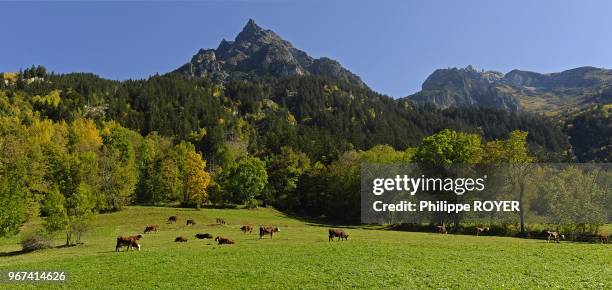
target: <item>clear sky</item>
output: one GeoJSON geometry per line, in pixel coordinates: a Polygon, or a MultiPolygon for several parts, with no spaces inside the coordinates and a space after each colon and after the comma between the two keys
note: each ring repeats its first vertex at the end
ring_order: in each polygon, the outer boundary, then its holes
{"type": "Polygon", "coordinates": [[[474,1],[418,1],[414,0],[394,1],[273,1],[164,1],[146,2],[91,1],[0,2],[0,71],[13,71],[39,63],[56,72],[86,71],[113,79],[144,78],[152,74],[168,72],[187,62],[199,48],[216,48],[222,38],[233,39],[251,17],[263,28],[272,29],[295,46],[315,57],[327,56],[335,59],[360,76],[376,91],[396,97],[405,96],[418,90],[426,77],[436,68],[461,67],[471,64],[477,68],[505,72],[515,68],[543,72],[553,72],[585,65],[612,68],[612,1],[535,1],[531,0],[495,1],[490,0],[474,1]]]}

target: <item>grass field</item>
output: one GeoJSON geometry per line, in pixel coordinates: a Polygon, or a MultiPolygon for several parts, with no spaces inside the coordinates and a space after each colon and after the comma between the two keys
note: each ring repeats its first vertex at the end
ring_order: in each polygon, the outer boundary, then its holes
{"type": "MultiPolygon", "coordinates": [[[[131,207],[117,213],[99,215],[94,222],[94,227],[84,238],[85,245],[66,248],[57,248],[16,255],[8,254],[19,249],[19,237],[0,239],[0,270],[63,270],[69,272],[69,282],[62,284],[9,284],[0,286],[23,287],[90,289],[141,289],[156,288],[167,289],[260,288],[307,288],[311,289],[332,288],[487,288],[559,288],[572,289],[583,288],[610,289],[612,285],[612,245],[570,243],[548,244],[544,241],[499,237],[483,237],[388,231],[366,227],[345,228],[350,237],[346,242],[328,242],[327,225],[312,224],[291,218],[271,209],[246,210],[228,210],[206,209],[202,210],[148,207],[131,207]],[[145,235],[141,241],[143,250],[115,253],[115,236],[141,233],[145,224],[158,223],[161,228],[159,233],[145,235]],[[272,238],[259,239],[258,234],[243,234],[238,227],[247,223],[257,226],[261,224],[279,226],[282,231],[272,238]],[[192,236],[199,231],[234,238],[238,244],[218,246],[211,240],[197,240],[192,236]],[[179,224],[165,225],[166,217],[179,214],[179,224]],[[179,235],[189,236],[188,243],[174,243],[174,238],[179,235]],[[191,217],[199,223],[193,227],[184,227],[184,220],[191,217]],[[213,225],[216,217],[224,218],[229,223],[225,226],[213,225]]],[[[28,224],[26,230],[34,228],[37,224],[28,224]]]]}

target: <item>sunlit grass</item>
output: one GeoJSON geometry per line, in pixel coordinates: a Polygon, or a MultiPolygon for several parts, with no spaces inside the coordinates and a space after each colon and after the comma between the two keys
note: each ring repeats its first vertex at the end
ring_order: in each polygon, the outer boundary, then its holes
{"type": "MultiPolygon", "coordinates": [[[[163,288],[201,289],[206,288],[390,288],[564,288],[568,289],[587,288],[609,289],[612,285],[612,249],[610,245],[575,243],[548,244],[544,241],[497,237],[483,237],[402,232],[349,227],[344,230],[351,236],[344,242],[328,242],[327,226],[295,220],[271,209],[245,210],[225,210],[207,209],[201,210],[148,207],[132,207],[117,213],[99,215],[94,223],[94,229],[84,237],[85,244],[75,247],[51,249],[25,254],[0,257],[0,270],[17,269],[52,269],[68,271],[70,281],[65,284],[51,284],[77,289],[119,288],[124,289],[163,288]],[[160,233],[145,235],[141,242],[143,251],[115,252],[115,236],[141,233],[146,224],[160,224],[160,233]],[[259,239],[258,234],[243,234],[238,227],[247,223],[254,225],[277,225],[282,230],[272,238],[259,239]],[[193,235],[199,232],[228,237],[236,240],[237,244],[220,246],[209,240],[196,240],[193,235]],[[180,222],[170,225],[165,223],[167,216],[178,214],[180,222]],[[198,225],[188,228],[183,224],[187,218],[194,218],[198,225]],[[174,243],[174,238],[180,235],[189,237],[188,243],[174,243]],[[228,224],[220,227],[214,224],[216,217],[224,218],[228,224]]],[[[0,240],[0,252],[19,251],[18,237],[0,240]]],[[[50,284],[33,284],[45,289],[50,284]]],[[[37,225],[28,225],[30,230],[37,225]]]]}

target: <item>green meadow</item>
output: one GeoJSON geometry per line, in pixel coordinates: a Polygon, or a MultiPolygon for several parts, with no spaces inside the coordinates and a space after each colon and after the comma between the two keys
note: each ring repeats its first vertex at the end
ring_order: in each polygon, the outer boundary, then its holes
{"type": "MultiPolygon", "coordinates": [[[[67,283],[40,283],[0,284],[0,288],[142,289],[154,288],[167,289],[244,289],[299,288],[310,289],[333,288],[433,288],[464,289],[519,288],[610,289],[612,285],[612,249],[610,245],[564,242],[555,244],[544,241],[502,237],[448,235],[391,231],[369,226],[341,226],[350,236],[347,242],[328,242],[327,230],[330,226],[292,218],[272,209],[205,209],[201,210],[153,207],[130,207],[120,212],[97,215],[92,228],[84,237],[84,244],[73,247],[48,249],[19,255],[19,236],[0,239],[0,271],[13,270],[64,270],[70,275],[67,283]],[[145,235],[141,240],[142,251],[115,252],[116,236],[142,233],[146,224],[160,224],[160,232],[145,235]],[[281,231],[270,240],[270,236],[259,239],[258,233],[244,234],[238,229],[244,224],[278,226],[281,231]],[[236,244],[219,246],[212,240],[199,240],[194,238],[195,233],[209,233],[234,239],[236,244]],[[178,224],[165,224],[167,217],[176,214],[180,218],[178,224]],[[180,235],[189,237],[188,243],[175,243],[174,239],[180,235]],[[191,228],[184,225],[187,218],[195,219],[197,224],[191,228]],[[215,225],[215,218],[225,218],[227,225],[215,225]]],[[[22,232],[32,231],[41,224],[35,221],[25,225],[22,232]]],[[[58,235],[56,244],[62,244],[62,237],[58,235]]]]}

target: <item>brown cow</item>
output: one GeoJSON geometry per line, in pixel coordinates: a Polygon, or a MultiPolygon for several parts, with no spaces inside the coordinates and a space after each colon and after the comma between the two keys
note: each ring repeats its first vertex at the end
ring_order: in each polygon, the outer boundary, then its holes
{"type": "Polygon", "coordinates": [[[167,223],[176,223],[178,219],[176,215],[172,216],[170,216],[167,221],[167,223]]]}
{"type": "Polygon", "coordinates": [[[226,244],[234,244],[236,243],[232,240],[228,238],[220,237],[216,237],[215,240],[216,242],[217,240],[219,245],[226,244]]]}
{"type": "Polygon", "coordinates": [[[195,235],[196,238],[201,239],[212,239],[213,237],[212,235],[208,233],[204,233],[204,234],[199,233],[195,235]]]}
{"type": "Polygon", "coordinates": [[[547,234],[547,243],[548,243],[552,240],[557,241],[555,242],[560,243],[560,239],[565,239],[565,236],[556,231],[548,231],[544,232],[547,234]]]}
{"type": "Polygon", "coordinates": [[[476,227],[476,235],[479,236],[479,234],[483,233],[483,234],[489,231],[491,229],[488,227],[476,227]]]}
{"type": "Polygon", "coordinates": [[[333,241],[334,236],[335,237],[338,237],[338,241],[341,240],[348,240],[349,235],[347,234],[342,230],[332,229],[330,228],[328,231],[329,236],[329,241],[333,241]]]}
{"type": "Polygon", "coordinates": [[[180,236],[176,238],[175,241],[176,242],[187,242],[187,238],[183,236],[180,236]]]}
{"type": "Polygon", "coordinates": [[[280,229],[277,227],[266,227],[260,226],[259,230],[260,232],[260,239],[265,235],[269,234],[272,239],[274,233],[276,232],[280,232],[280,229]]]}
{"type": "Polygon", "coordinates": [[[128,237],[121,236],[117,237],[116,249],[117,253],[121,247],[126,246],[128,252],[130,248],[135,248],[139,251],[141,247],[138,243],[138,241],[142,236],[143,235],[138,235],[136,236],[126,236],[128,237]]]}
{"type": "Polygon", "coordinates": [[[608,239],[609,239],[607,235],[603,234],[598,234],[600,235],[597,235],[598,240],[603,244],[608,243],[608,239]]]}
{"type": "Polygon", "coordinates": [[[250,232],[248,233],[252,233],[253,227],[250,225],[245,225],[240,228],[243,233],[250,232]]]}
{"type": "Polygon", "coordinates": [[[226,223],[224,219],[218,218],[217,217],[216,222],[217,224],[221,224],[225,225],[226,223]]]}
{"type": "Polygon", "coordinates": [[[437,232],[442,234],[446,234],[448,233],[444,225],[440,225],[436,226],[437,230],[437,232]]]}
{"type": "Polygon", "coordinates": [[[147,233],[153,232],[156,232],[157,233],[159,226],[157,225],[147,225],[144,231],[145,235],[147,233]]]}
{"type": "Polygon", "coordinates": [[[186,221],[186,225],[189,226],[191,225],[192,226],[196,224],[196,223],[193,219],[189,219],[186,221]]]}

